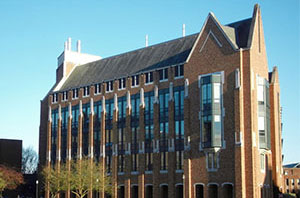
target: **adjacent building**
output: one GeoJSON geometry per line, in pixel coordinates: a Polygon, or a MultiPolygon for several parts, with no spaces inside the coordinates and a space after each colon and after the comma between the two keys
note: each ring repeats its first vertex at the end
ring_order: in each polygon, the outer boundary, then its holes
{"type": "MultiPolygon", "coordinates": [[[[181,197],[192,198],[211,197],[215,198],[222,197],[273,197],[273,188],[282,188],[282,178],[280,94],[278,71],[276,66],[269,72],[268,68],[260,7],[255,5],[252,17],[225,25],[221,24],[213,14],[209,13],[200,32],[115,56],[104,58],[81,53],[80,42],[77,43],[77,52],[71,51],[71,39],[65,43],[65,49],[58,59],[56,82],[41,103],[40,141],[39,156],[41,165],[53,165],[83,156],[87,156],[103,163],[112,177],[114,196],[119,197],[145,198],[156,197],[181,197]]],[[[69,192],[65,192],[66,197],[72,196],[69,192]]]]}
{"type": "Polygon", "coordinates": [[[14,169],[19,172],[21,172],[22,162],[22,140],[8,139],[0,139],[0,164],[14,169]]]}
{"type": "Polygon", "coordinates": [[[287,193],[300,193],[300,163],[291,163],[293,164],[288,164],[283,166],[284,176],[284,192],[287,193]]]}

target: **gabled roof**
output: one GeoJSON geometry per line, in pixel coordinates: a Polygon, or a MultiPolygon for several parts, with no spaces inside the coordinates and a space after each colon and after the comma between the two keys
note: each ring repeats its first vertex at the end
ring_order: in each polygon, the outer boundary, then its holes
{"type": "MultiPolygon", "coordinates": [[[[184,37],[147,47],[103,59],[83,65],[77,66],[62,84],[62,86],[52,90],[58,91],[62,91],[94,84],[130,76],[141,73],[165,67],[177,65],[187,62],[189,57],[201,36],[202,30],[206,27],[206,22],[200,33],[198,33],[184,37]]],[[[249,48],[252,39],[250,38],[253,34],[253,26],[257,13],[259,10],[259,6],[255,5],[253,17],[225,25],[221,25],[215,16],[211,12],[208,16],[208,18],[212,18],[223,33],[225,37],[232,46],[234,50],[238,50],[240,48],[249,48]]]]}
{"type": "Polygon", "coordinates": [[[248,18],[248,19],[243,20],[232,23],[225,26],[223,26],[224,30],[229,38],[236,43],[236,45],[240,48],[246,48],[248,40],[252,18],[248,18]],[[230,27],[231,29],[232,27],[231,32],[228,31],[230,27]]]}
{"type": "Polygon", "coordinates": [[[77,66],[62,86],[58,91],[67,90],[76,87],[91,85],[97,83],[129,76],[143,72],[165,67],[175,65],[181,64],[185,62],[189,54],[198,34],[194,34],[188,36],[166,42],[144,48],[114,56],[106,58],[80,66],[77,66]]]}
{"type": "Polygon", "coordinates": [[[293,163],[285,165],[282,167],[287,168],[300,168],[300,163],[293,163]]]}

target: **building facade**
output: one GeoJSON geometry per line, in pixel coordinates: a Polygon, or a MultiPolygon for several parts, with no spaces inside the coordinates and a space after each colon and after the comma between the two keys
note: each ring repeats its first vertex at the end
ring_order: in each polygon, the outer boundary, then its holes
{"type": "MultiPolygon", "coordinates": [[[[70,39],[66,44],[64,52],[58,59],[57,78],[56,83],[41,103],[40,144],[40,164],[59,164],[80,156],[88,156],[103,163],[112,177],[114,197],[148,198],[153,197],[184,197],[188,198],[213,197],[273,197],[273,186],[282,188],[281,153],[281,143],[280,92],[277,67],[269,73],[268,69],[260,7],[256,4],[251,18],[222,26],[213,13],[209,14],[200,32],[195,34],[111,57],[105,58],[82,54],[79,42],[77,52],[72,52],[70,39]]],[[[72,196],[67,192],[66,197],[72,196]]]]}
{"type": "Polygon", "coordinates": [[[288,164],[283,166],[284,178],[284,192],[287,193],[296,193],[300,194],[300,163],[291,163],[293,164],[288,164]]]}

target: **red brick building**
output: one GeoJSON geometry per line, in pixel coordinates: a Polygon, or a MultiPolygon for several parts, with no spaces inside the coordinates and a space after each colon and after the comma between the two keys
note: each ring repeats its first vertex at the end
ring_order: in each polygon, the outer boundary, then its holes
{"type": "Polygon", "coordinates": [[[284,192],[287,193],[299,193],[300,191],[300,163],[291,163],[293,164],[288,164],[283,166],[284,178],[284,192]]]}
{"type": "MultiPolygon", "coordinates": [[[[65,51],[58,57],[57,79],[55,84],[41,103],[40,146],[39,154],[41,164],[51,164],[63,163],[70,159],[85,155],[100,161],[104,164],[113,178],[114,196],[119,197],[138,197],[142,198],[159,197],[184,197],[188,198],[213,197],[273,197],[273,185],[282,189],[281,127],[278,71],[276,67],[269,73],[266,53],[260,7],[255,5],[252,17],[223,26],[212,13],[209,14],[200,32],[195,34],[103,59],[99,57],[82,54],[79,42],[77,52],[70,51],[70,39],[65,45],[65,51]]],[[[67,197],[72,196],[66,192],[67,197]]]]}

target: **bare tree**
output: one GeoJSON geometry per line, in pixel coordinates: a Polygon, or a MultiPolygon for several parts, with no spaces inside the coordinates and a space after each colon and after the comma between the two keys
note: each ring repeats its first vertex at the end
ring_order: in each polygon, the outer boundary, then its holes
{"type": "Polygon", "coordinates": [[[28,148],[23,148],[22,155],[22,173],[27,174],[32,174],[36,172],[37,168],[38,160],[38,156],[35,150],[31,147],[26,147],[28,148]]]}

